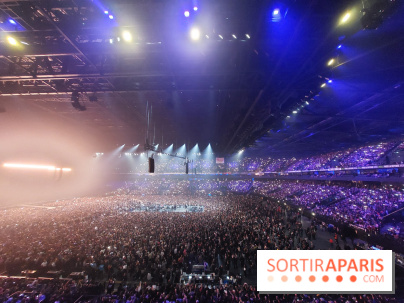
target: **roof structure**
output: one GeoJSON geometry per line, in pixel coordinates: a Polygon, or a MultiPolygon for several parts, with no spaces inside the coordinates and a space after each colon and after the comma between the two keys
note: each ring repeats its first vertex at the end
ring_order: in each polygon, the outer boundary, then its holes
{"type": "Polygon", "coordinates": [[[245,0],[170,1],[158,0],[113,1],[65,0],[21,1],[0,1],[0,116],[18,112],[18,107],[25,106],[39,115],[52,115],[108,134],[105,144],[142,143],[147,132],[150,140],[163,145],[206,145],[210,143],[217,154],[230,154],[247,147],[270,153],[321,152],[370,141],[399,136],[404,132],[403,104],[404,38],[404,8],[398,0],[348,1],[319,1],[285,0],[279,1],[245,0]]]}

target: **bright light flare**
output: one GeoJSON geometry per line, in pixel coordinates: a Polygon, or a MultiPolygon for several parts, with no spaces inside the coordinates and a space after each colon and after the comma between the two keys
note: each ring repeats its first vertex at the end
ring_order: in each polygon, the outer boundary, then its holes
{"type": "Polygon", "coordinates": [[[122,36],[123,40],[127,42],[131,42],[132,40],[132,35],[129,31],[125,30],[124,32],[123,30],[122,36]]]}
{"type": "Polygon", "coordinates": [[[69,172],[73,170],[70,168],[58,168],[54,166],[48,165],[27,164],[9,163],[5,163],[4,162],[3,167],[9,168],[26,169],[39,170],[58,171],[62,170],[63,171],[67,171],[69,172]]]}
{"type": "Polygon", "coordinates": [[[326,85],[326,83],[323,83],[321,86],[321,88],[325,87],[326,85]]]}
{"type": "Polygon", "coordinates": [[[333,58],[329,60],[327,64],[328,66],[332,66],[335,62],[335,59],[333,58]]]}
{"type": "Polygon", "coordinates": [[[14,46],[18,44],[17,40],[14,38],[10,36],[6,38],[8,39],[7,40],[9,44],[14,45],[14,46]]]}
{"type": "Polygon", "coordinates": [[[340,24],[344,24],[345,23],[350,19],[351,15],[351,14],[352,13],[349,12],[345,13],[345,15],[341,18],[340,23],[340,24]]]}
{"type": "Polygon", "coordinates": [[[190,16],[190,12],[189,11],[185,11],[184,14],[185,17],[189,17],[190,16]]]}
{"type": "Polygon", "coordinates": [[[192,40],[196,41],[200,39],[200,33],[199,29],[195,28],[192,28],[190,32],[190,36],[192,40]]]}

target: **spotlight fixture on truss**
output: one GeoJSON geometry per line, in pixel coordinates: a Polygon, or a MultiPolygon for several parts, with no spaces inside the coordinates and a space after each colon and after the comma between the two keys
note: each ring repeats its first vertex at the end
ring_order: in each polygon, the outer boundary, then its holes
{"type": "Polygon", "coordinates": [[[79,92],[75,91],[73,91],[71,96],[72,106],[76,109],[80,111],[85,111],[86,109],[85,105],[82,105],[79,101],[79,96],[80,96],[79,92]]]}

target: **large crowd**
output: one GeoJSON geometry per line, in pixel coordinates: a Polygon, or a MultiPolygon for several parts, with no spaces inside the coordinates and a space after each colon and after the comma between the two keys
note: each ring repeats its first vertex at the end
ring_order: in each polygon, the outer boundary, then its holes
{"type": "MultiPolygon", "coordinates": [[[[265,201],[260,197],[234,196],[229,194],[220,196],[196,195],[191,196],[179,195],[175,196],[163,195],[139,195],[132,192],[133,183],[109,195],[91,198],[81,198],[50,203],[40,207],[13,208],[1,211],[0,252],[0,270],[11,276],[19,275],[26,270],[35,271],[40,275],[44,275],[50,271],[62,273],[66,275],[72,272],[85,272],[89,280],[144,281],[160,285],[170,285],[179,283],[182,273],[191,273],[193,265],[203,264],[213,275],[220,284],[222,275],[230,275],[242,279],[252,275],[255,269],[256,249],[312,249],[314,245],[304,237],[302,227],[297,218],[297,213],[290,211],[287,224],[284,215],[277,203],[265,201]],[[188,212],[139,211],[142,206],[152,208],[156,204],[182,207],[189,205],[201,207],[204,211],[188,212]]],[[[60,295],[67,294],[62,288],[60,295]]],[[[2,287],[2,295],[7,287],[2,287]]]]}
{"type": "Polygon", "coordinates": [[[365,184],[359,184],[350,182],[342,183],[333,183],[309,181],[295,181],[278,180],[274,181],[254,181],[254,192],[269,197],[280,200],[287,200],[311,210],[316,213],[330,217],[337,221],[354,225],[361,228],[372,230],[379,230],[383,217],[384,217],[397,210],[404,207],[404,188],[399,186],[386,185],[372,186],[365,184]]]}
{"type": "Polygon", "coordinates": [[[260,295],[254,287],[257,249],[287,250],[292,249],[315,249],[318,222],[313,221],[310,227],[303,228],[300,211],[278,202],[278,199],[292,199],[294,203],[348,222],[360,217],[368,223],[379,222],[380,216],[403,203],[403,196],[396,188],[372,188],[326,184],[318,185],[311,182],[236,180],[171,180],[167,178],[150,178],[121,183],[119,188],[107,195],[52,202],[42,205],[19,207],[0,211],[0,273],[9,276],[27,275],[32,272],[41,277],[54,272],[67,278],[72,272],[83,273],[83,281],[0,277],[0,302],[87,302],[93,300],[87,295],[94,294],[99,302],[300,302],[318,302],[326,300],[336,302],[386,302],[396,300],[387,296],[260,295]],[[193,272],[195,265],[203,266],[204,270],[211,274],[212,282],[207,284],[200,283],[196,280],[189,280],[184,284],[180,278],[193,272]],[[332,197],[338,201],[330,208],[323,208],[322,200],[332,197]],[[355,197],[362,202],[357,204],[357,209],[350,209],[355,197]],[[171,210],[193,208],[198,211],[173,211],[171,210]],[[245,195],[253,192],[260,195],[245,195]]]}

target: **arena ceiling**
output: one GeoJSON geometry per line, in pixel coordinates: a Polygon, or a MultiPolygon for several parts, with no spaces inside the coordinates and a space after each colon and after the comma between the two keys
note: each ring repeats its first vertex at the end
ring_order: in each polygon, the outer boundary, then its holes
{"type": "Polygon", "coordinates": [[[210,143],[217,153],[230,154],[247,147],[266,153],[288,154],[322,152],[371,141],[401,136],[404,132],[404,77],[404,11],[402,1],[386,0],[342,1],[298,0],[265,1],[259,0],[207,0],[203,1],[125,0],[112,1],[66,0],[24,1],[0,1],[0,118],[15,118],[24,109],[39,118],[46,115],[94,131],[94,136],[108,146],[143,143],[148,129],[149,139],[164,146],[171,144],[192,146],[197,143],[202,147],[210,143]],[[347,20],[341,21],[348,14],[347,20]]]}

